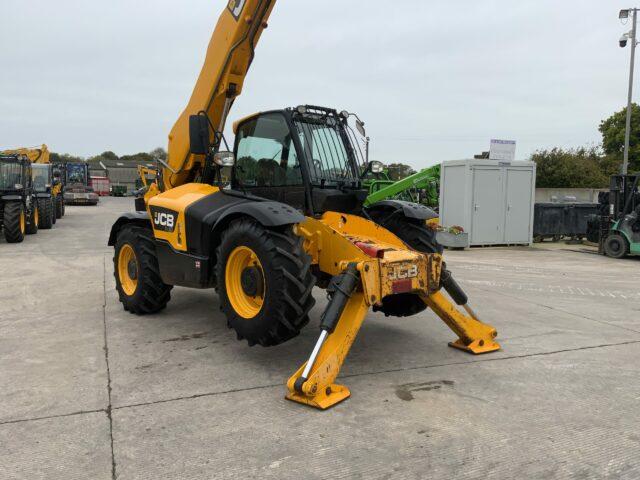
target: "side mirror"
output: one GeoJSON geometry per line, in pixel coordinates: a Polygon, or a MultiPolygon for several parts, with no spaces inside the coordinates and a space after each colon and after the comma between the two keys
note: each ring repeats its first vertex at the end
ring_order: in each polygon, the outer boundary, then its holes
{"type": "Polygon", "coordinates": [[[195,155],[205,155],[209,153],[210,145],[209,127],[207,118],[203,115],[190,115],[189,121],[190,152],[195,155]]]}
{"type": "Polygon", "coordinates": [[[366,137],[366,132],[364,126],[364,122],[363,122],[358,119],[357,118],[355,124],[358,131],[363,137],[366,137]]]}
{"type": "Polygon", "coordinates": [[[227,151],[220,151],[215,154],[213,159],[214,163],[222,167],[232,167],[235,163],[235,157],[233,152],[227,151]]]}

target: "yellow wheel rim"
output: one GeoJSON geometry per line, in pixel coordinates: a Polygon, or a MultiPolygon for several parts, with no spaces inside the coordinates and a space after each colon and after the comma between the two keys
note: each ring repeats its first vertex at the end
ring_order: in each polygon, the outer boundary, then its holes
{"type": "Polygon", "coordinates": [[[22,211],[20,212],[19,223],[20,231],[23,235],[25,233],[26,229],[26,221],[24,211],[22,211]]]}
{"type": "Polygon", "coordinates": [[[260,311],[264,302],[264,297],[266,289],[264,277],[264,272],[260,261],[256,253],[248,247],[244,246],[239,246],[234,249],[229,256],[225,268],[225,283],[227,296],[235,312],[242,317],[248,319],[254,318],[260,311]],[[252,277],[253,285],[247,289],[247,276],[252,277]],[[243,272],[245,276],[245,284],[243,287],[243,272]]]}
{"type": "Polygon", "coordinates": [[[33,217],[35,226],[38,227],[39,225],[39,209],[36,207],[35,206],[33,217]]]}
{"type": "Polygon", "coordinates": [[[138,264],[134,250],[129,244],[125,244],[120,250],[118,257],[118,276],[122,289],[126,295],[130,296],[135,293],[138,283],[138,273],[139,271],[138,264]]]}

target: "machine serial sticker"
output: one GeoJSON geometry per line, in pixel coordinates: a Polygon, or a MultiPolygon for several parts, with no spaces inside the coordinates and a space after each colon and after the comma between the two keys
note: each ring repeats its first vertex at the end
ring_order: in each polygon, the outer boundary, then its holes
{"type": "Polygon", "coordinates": [[[246,0],[230,0],[228,6],[229,10],[237,21],[241,13],[246,2],[246,0]]]}
{"type": "Polygon", "coordinates": [[[173,232],[175,228],[178,214],[177,212],[164,208],[151,206],[150,208],[155,229],[162,231],[169,232],[173,232]]]}

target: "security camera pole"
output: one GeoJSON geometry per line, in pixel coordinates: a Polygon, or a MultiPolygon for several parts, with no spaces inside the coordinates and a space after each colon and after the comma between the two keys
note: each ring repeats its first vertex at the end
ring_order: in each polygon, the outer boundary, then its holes
{"type": "Polygon", "coordinates": [[[629,80],[627,109],[626,116],[626,120],[624,154],[623,160],[622,173],[625,176],[628,172],[628,164],[630,137],[632,102],[632,95],[634,72],[636,41],[637,13],[638,11],[637,7],[632,9],[624,9],[619,12],[619,19],[628,19],[630,14],[632,18],[632,27],[631,31],[623,35],[620,41],[620,45],[623,49],[627,43],[627,39],[631,41],[631,54],[629,80]]]}

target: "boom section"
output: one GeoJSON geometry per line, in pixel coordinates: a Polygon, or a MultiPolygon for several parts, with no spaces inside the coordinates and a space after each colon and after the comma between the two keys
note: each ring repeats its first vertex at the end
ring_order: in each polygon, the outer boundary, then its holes
{"type": "Polygon", "coordinates": [[[219,19],[210,41],[203,66],[188,104],[174,125],[169,135],[168,154],[167,165],[162,169],[163,189],[167,190],[196,180],[203,166],[205,155],[191,155],[189,140],[189,117],[205,111],[210,121],[210,127],[215,133],[215,148],[219,143],[226,119],[235,98],[241,94],[244,80],[254,55],[254,50],[263,30],[267,27],[267,22],[276,0],[230,0],[219,19]]]}
{"type": "Polygon", "coordinates": [[[50,163],[50,153],[47,145],[43,144],[42,146],[29,148],[24,147],[11,150],[7,150],[0,152],[1,153],[7,155],[24,155],[29,159],[31,163],[36,163],[43,164],[50,163]]]}

